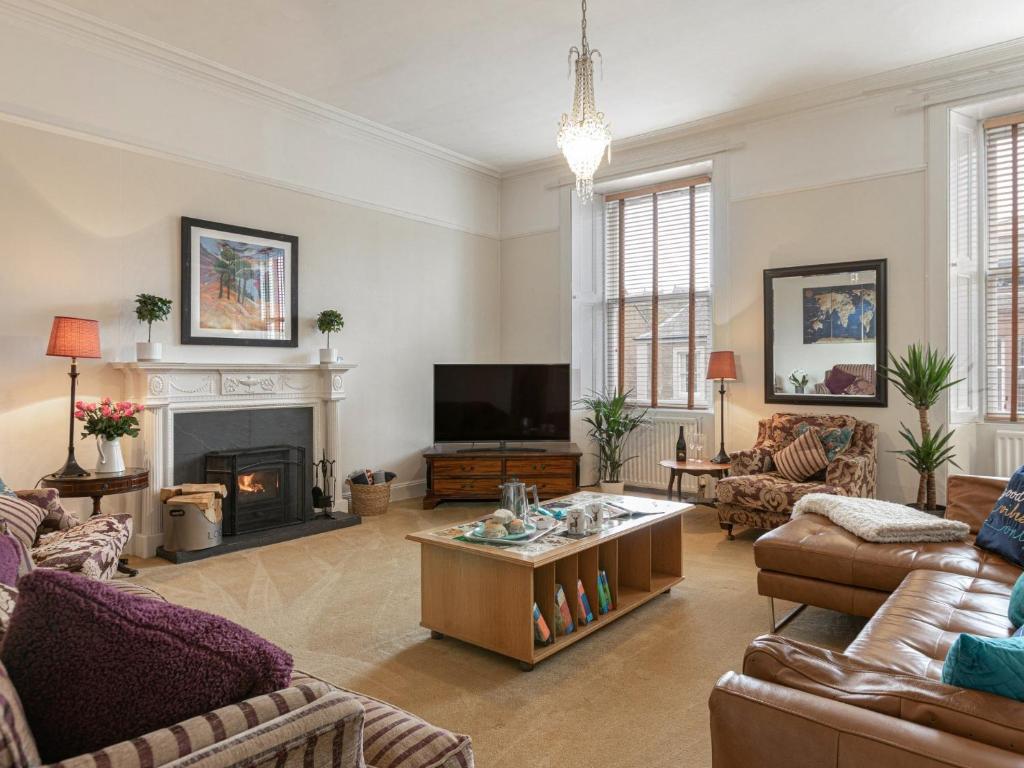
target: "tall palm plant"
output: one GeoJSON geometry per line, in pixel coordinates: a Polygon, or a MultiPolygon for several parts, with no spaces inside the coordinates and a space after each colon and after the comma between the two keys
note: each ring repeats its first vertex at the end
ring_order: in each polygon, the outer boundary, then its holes
{"type": "Polygon", "coordinates": [[[630,393],[620,393],[614,392],[610,395],[601,395],[595,394],[581,399],[576,403],[592,413],[582,420],[591,427],[587,435],[597,444],[599,479],[605,482],[621,482],[621,471],[625,464],[634,458],[625,456],[626,444],[631,434],[637,429],[649,423],[647,416],[647,409],[640,410],[627,404],[630,393]]]}
{"type": "Polygon", "coordinates": [[[955,360],[955,355],[943,355],[927,346],[912,344],[904,356],[897,358],[890,352],[890,365],[882,367],[882,372],[918,412],[921,436],[919,440],[908,427],[901,422],[900,434],[909,447],[896,452],[919,473],[917,504],[921,509],[934,509],[936,505],[935,472],[945,461],[959,467],[954,458],[954,447],[949,443],[955,431],[941,426],[933,433],[929,421],[929,409],[936,404],[941,393],[964,379],[950,380],[955,360]]]}

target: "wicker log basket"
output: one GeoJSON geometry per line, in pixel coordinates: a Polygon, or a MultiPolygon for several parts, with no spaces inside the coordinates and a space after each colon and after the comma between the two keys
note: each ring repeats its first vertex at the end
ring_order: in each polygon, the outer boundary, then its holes
{"type": "Polygon", "coordinates": [[[360,517],[382,515],[387,511],[390,498],[390,487],[393,479],[384,483],[370,484],[356,484],[350,480],[346,480],[346,486],[350,489],[351,497],[351,511],[360,517]]]}

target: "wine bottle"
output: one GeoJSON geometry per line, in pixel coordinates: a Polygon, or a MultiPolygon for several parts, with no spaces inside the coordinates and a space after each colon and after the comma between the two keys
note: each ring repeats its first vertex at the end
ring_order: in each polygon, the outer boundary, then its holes
{"type": "Polygon", "coordinates": [[[687,449],[684,431],[684,426],[679,426],[679,435],[676,444],[676,462],[687,462],[687,449]]]}

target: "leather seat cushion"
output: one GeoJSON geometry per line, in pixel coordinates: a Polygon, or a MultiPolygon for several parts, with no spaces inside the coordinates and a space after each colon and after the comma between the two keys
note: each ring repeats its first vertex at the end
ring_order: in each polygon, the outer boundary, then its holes
{"type": "Polygon", "coordinates": [[[755,562],[761,569],[888,592],[893,592],[910,572],[918,570],[930,570],[980,578],[1012,585],[1022,570],[995,554],[979,549],[969,542],[898,544],[877,544],[863,541],[854,534],[818,515],[805,515],[795,519],[759,538],[754,546],[755,562]]]}
{"type": "Polygon", "coordinates": [[[877,669],[885,669],[897,674],[909,674],[941,681],[942,666],[949,648],[962,632],[987,637],[1009,637],[1015,630],[1007,617],[1011,584],[970,576],[918,569],[910,574],[873,617],[846,650],[846,655],[877,669]]]}
{"type": "Polygon", "coordinates": [[[797,482],[788,480],[775,472],[735,476],[722,479],[716,483],[716,497],[719,502],[746,508],[779,512],[788,512],[801,497],[810,493],[825,493],[845,495],[842,489],[821,481],[797,482]]]}

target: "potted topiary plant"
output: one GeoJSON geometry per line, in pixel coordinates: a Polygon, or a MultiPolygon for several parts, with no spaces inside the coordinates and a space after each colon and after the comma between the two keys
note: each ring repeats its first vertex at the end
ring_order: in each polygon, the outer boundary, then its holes
{"type": "Polygon", "coordinates": [[[162,345],[158,342],[152,342],[152,326],[154,322],[161,322],[166,320],[170,314],[173,302],[169,299],[149,294],[138,294],[136,298],[136,304],[135,313],[139,322],[147,324],[147,342],[137,342],[137,361],[156,361],[162,359],[162,345]]]}
{"type": "Polygon", "coordinates": [[[955,355],[944,356],[929,347],[912,344],[904,356],[897,358],[890,352],[890,365],[882,367],[881,372],[918,412],[921,437],[917,438],[909,428],[901,422],[900,435],[908,445],[906,449],[895,451],[919,473],[919,481],[916,508],[931,511],[944,509],[936,504],[935,473],[946,461],[960,468],[954,459],[954,448],[949,444],[955,430],[946,430],[941,424],[933,434],[929,421],[929,409],[934,406],[942,392],[954,386],[964,379],[950,381],[955,355]]]}
{"type": "Polygon", "coordinates": [[[625,464],[634,458],[625,456],[626,444],[634,431],[648,424],[647,409],[640,410],[627,404],[629,393],[619,394],[614,392],[610,395],[594,395],[580,400],[576,403],[592,412],[582,420],[591,427],[587,435],[597,444],[600,492],[619,494],[623,492],[622,470],[625,464]]]}
{"type": "Polygon", "coordinates": [[[321,363],[331,363],[336,362],[339,358],[337,350],[330,346],[330,334],[338,332],[344,327],[344,320],[342,315],[338,311],[331,309],[321,311],[316,319],[316,326],[319,331],[327,336],[327,346],[319,351],[321,363]]]}

